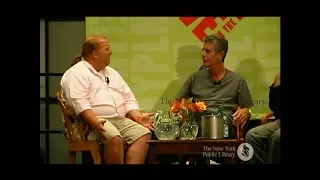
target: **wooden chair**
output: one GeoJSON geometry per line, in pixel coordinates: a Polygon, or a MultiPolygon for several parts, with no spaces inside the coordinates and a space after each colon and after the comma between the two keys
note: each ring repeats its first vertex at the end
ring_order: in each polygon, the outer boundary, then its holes
{"type": "MultiPolygon", "coordinates": [[[[65,104],[64,100],[63,100],[61,92],[57,92],[56,97],[60,106],[63,115],[65,126],[67,130],[67,135],[66,137],[68,142],[69,162],[71,164],[75,164],[76,160],[76,153],[78,152],[89,151],[93,159],[95,165],[96,164],[102,164],[102,154],[103,144],[97,141],[92,141],[87,139],[89,133],[91,129],[89,125],[85,123],[79,123],[79,126],[77,127],[78,133],[80,137],[77,138],[75,134],[75,128],[72,126],[75,121],[74,116],[75,118],[75,114],[74,111],[67,107],[65,104]]],[[[128,150],[128,145],[124,141],[124,151],[128,150]]]]}
{"type": "MultiPolygon", "coordinates": [[[[236,147],[237,147],[241,144],[245,142],[244,135],[244,128],[240,126],[236,126],[235,129],[236,127],[236,135],[235,140],[236,138],[236,147]]],[[[244,161],[241,160],[237,158],[225,158],[225,162],[229,164],[235,164],[239,163],[240,164],[244,164],[244,161]]],[[[237,110],[241,109],[241,107],[239,106],[237,106],[237,110]]]]}

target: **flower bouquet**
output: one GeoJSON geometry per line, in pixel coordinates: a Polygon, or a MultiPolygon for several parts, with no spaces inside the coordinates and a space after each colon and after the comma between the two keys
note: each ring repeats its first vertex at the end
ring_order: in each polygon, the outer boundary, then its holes
{"type": "Polygon", "coordinates": [[[195,123],[196,114],[202,112],[206,111],[207,104],[204,102],[192,102],[187,100],[189,99],[185,98],[182,98],[181,102],[177,100],[174,100],[172,104],[170,109],[171,113],[176,114],[179,116],[179,121],[181,125],[181,128],[180,139],[195,139],[198,133],[198,126],[196,122],[195,123]]]}

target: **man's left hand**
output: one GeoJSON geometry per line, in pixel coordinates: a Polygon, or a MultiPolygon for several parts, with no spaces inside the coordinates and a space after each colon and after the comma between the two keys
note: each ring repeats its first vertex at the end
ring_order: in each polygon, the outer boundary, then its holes
{"type": "Polygon", "coordinates": [[[243,128],[246,122],[247,121],[250,114],[249,109],[245,108],[241,108],[243,109],[238,109],[233,115],[233,124],[237,126],[241,126],[241,128],[243,128]]]}
{"type": "Polygon", "coordinates": [[[138,121],[138,123],[145,127],[146,127],[152,131],[154,131],[154,120],[150,119],[152,118],[150,117],[154,115],[154,113],[145,113],[141,115],[138,121]]]}

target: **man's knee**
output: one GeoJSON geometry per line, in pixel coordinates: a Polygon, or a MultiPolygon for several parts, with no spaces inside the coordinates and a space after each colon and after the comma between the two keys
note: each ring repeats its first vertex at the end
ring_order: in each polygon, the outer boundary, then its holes
{"type": "Polygon", "coordinates": [[[123,149],[123,141],[121,137],[117,135],[113,137],[105,141],[108,141],[103,144],[106,144],[107,147],[114,149],[116,149],[116,150],[121,152],[121,149],[123,149]]]}
{"type": "Polygon", "coordinates": [[[258,138],[268,138],[275,132],[277,128],[276,127],[276,123],[269,123],[267,124],[261,125],[253,128],[248,131],[245,137],[246,141],[248,140],[249,141],[254,140],[258,138]]]}
{"type": "Polygon", "coordinates": [[[152,135],[153,134],[149,133],[142,136],[142,137],[147,140],[151,140],[152,136],[152,135]]]}
{"type": "Polygon", "coordinates": [[[138,124],[133,125],[128,131],[124,132],[122,135],[124,139],[125,140],[126,140],[129,145],[137,141],[142,142],[140,141],[146,142],[152,138],[152,134],[151,134],[150,130],[138,124]]]}
{"type": "Polygon", "coordinates": [[[108,144],[119,145],[123,144],[123,141],[121,137],[117,135],[113,137],[109,140],[108,144]]]}
{"type": "Polygon", "coordinates": [[[245,136],[245,140],[246,142],[250,142],[254,140],[255,138],[256,132],[257,134],[257,129],[255,128],[250,129],[248,132],[247,132],[245,136]]]}
{"type": "Polygon", "coordinates": [[[134,140],[133,143],[139,141],[140,143],[144,142],[142,143],[147,143],[147,141],[151,140],[152,136],[152,134],[151,133],[148,133],[144,134],[134,140]]]}

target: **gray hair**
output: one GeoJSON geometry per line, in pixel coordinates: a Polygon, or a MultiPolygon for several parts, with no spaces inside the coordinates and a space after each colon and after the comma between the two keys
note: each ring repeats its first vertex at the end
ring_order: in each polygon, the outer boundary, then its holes
{"type": "Polygon", "coordinates": [[[215,53],[218,53],[222,51],[224,51],[225,54],[223,58],[222,57],[222,62],[224,62],[224,60],[227,54],[228,50],[228,40],[224,38],[226,37],[220,35],[212,34],[213,35],[209,35],[204,38],[204,42],[207,43],[211,43],[216,45],[215,51],[217,52],[215,53]]]}

